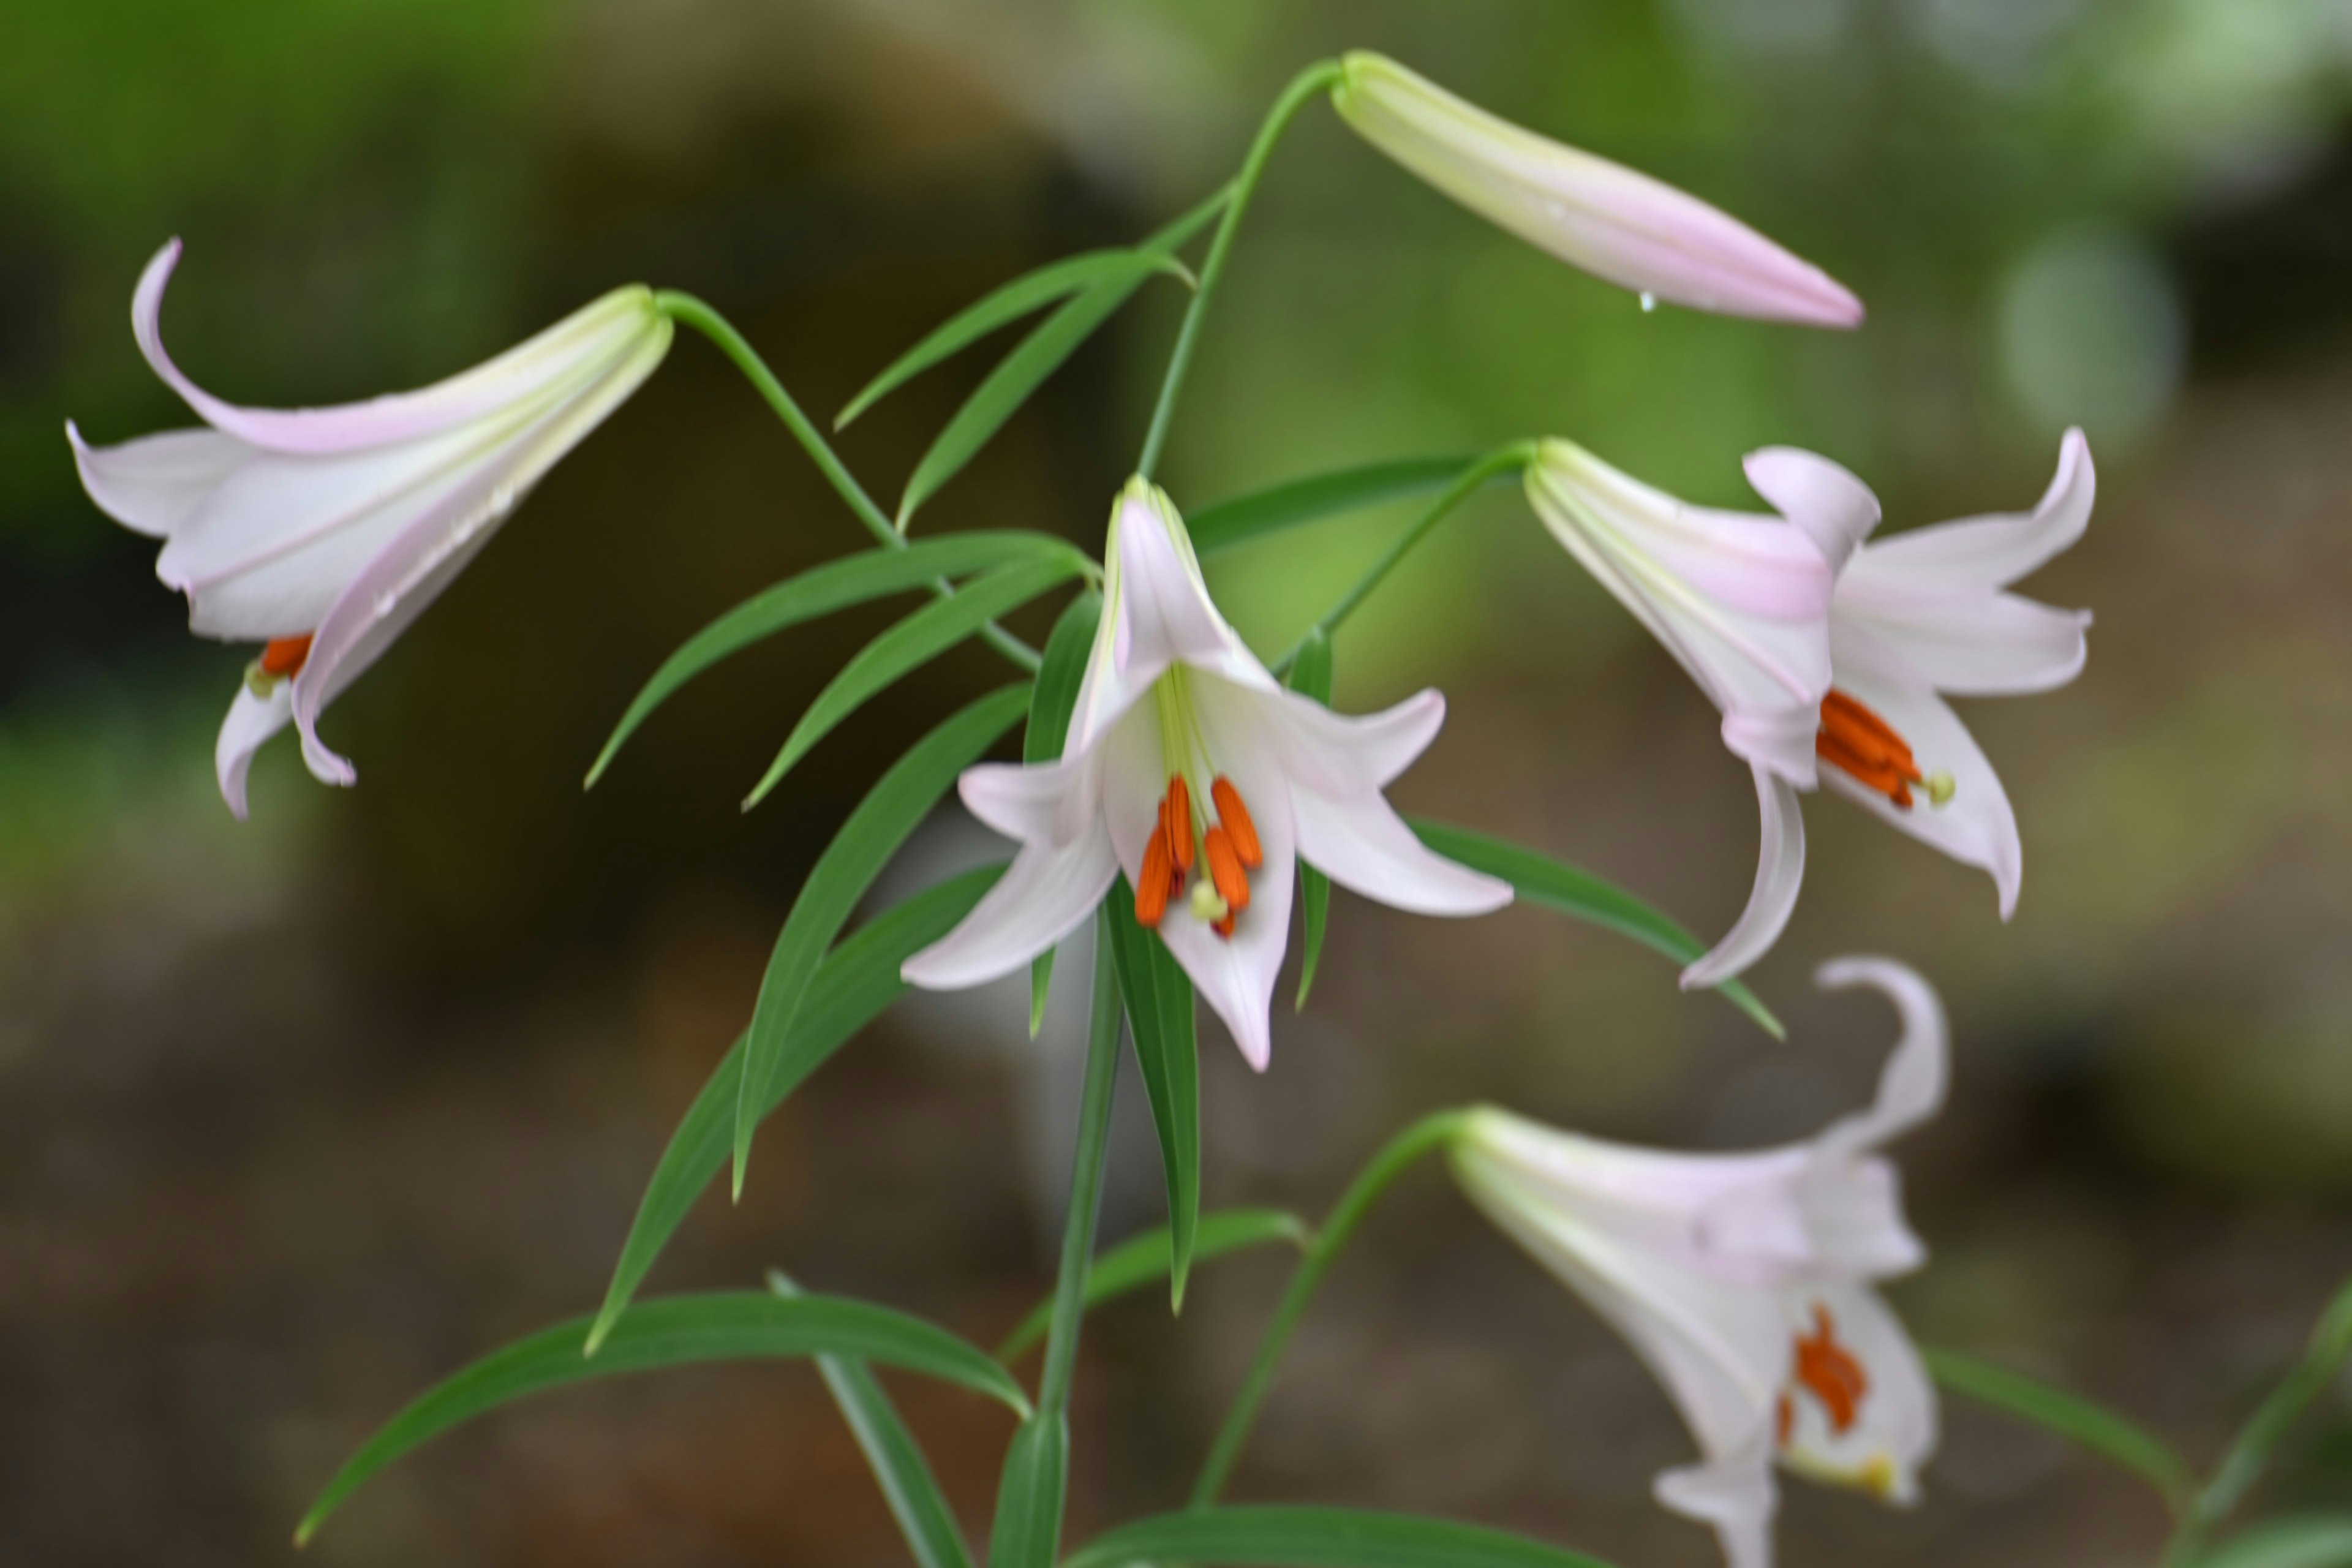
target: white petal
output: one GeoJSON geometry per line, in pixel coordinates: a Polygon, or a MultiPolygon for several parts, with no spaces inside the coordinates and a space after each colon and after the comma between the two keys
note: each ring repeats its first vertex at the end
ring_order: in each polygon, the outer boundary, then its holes
{"type": "Polygon", "coordinates": [[[179,430],[142,437],[104,448],[88,446],[72,422],[68,421],[67,432],[82,483],[93,501],[110,516],[138,531],[154,537],[167,537],[196,510],[217,485],[256,452],[248,445],[207,428],[179,430]]]}
{"type": "Polygon", "coordinates": [[[1849,1429],[1837,1433],[1818,1402],[1799,1388],[1791,1391],[1790,1442],[1782,1454],[1787,1468],[1810,1479],[1865,1489],[1889,1502],[1909,1504],[1918,1498],[1917,1471],[1934,1453],[1940,1417],[1935,1387],[1916,1349],[1900,1321],[1875,1291],[1861,1284],[1834,1282],[1790,1293],[1788,1315],[1793,1331],[1813,1332],[1816,1308],[1828,1311],[1837,1342],[1861,1364],[1868,1384],[1849,1429]]]}
{"type": "Polygon", "coordinates": [[[1946,596],[1960,591],[1987,591],[2003,587],[2029,574],[2078,541],[2087,527],[2095,500],[2095,473],[2086,441],[2079,429],[2070,429],[2063,438],[2058,469],[2043,497],[2031,513],[1994,515],[1935,524],[1876,542],[1860,552],[1848,570],[1868,595],[1946,596]]]}
{"type": "Polygon", "coordinates": [[[251,760],[259,748],[292,721],[290,682],[277,681],[268,697],[259,697],[242,680],[217,737],[215,753],[216,775],[221,793],[234,816],[241,821],[247,817],[247,781],[251,760]]]}
{"type": "Polygon", "coordinates": [[[1761,824],[1759,868],[1748,906],[1734,927],[1713,950],[1684,971],[1680,983],[1685,990],[1719,984],[1743,972],[1771,948],[1792,914],[1802,882],[1805,844],[1801,807],[1793,787],[1761,766],[1751,769],[1759,797],[1761,824]]]}
{"type": "Polygon", "coordinates": [[[1090,829],[1100,816],[1101,760],[1090,755],[1054,763],[1031,764],[981,763],[966,770],[959,779],[959,794],[972,816],[997,832],[1028,844],[1065,846],[1090,829]]]}
{"type": "Polygon", "coordinates": [[[1386,788],[1424,752],[1441,728],[1446,712],[1444,698],[1433,689],[1425,689],[1381,712],[1362,716],[1340,715],[1311,699],[1286,690],[1268,695],[1267,704],[1279,711],[1269,726],[1282,750],[1282,764],[1292,776],[1321,794],[1343,794],[1359,787],[1386,788]]]}
{"type": "Polygon", "coordinates": [[[1073,843],[1058,847],[1033,845],[1020,851],[1006,872],[953,931],[902,964],[902,979],[929,990],[959,990],[982,984],[1017,971],[1082,925],[1108,894],[1119,869],[1107,832],[1098,820],[1073,843]]]}
{"type": "Polygon", "coordinates": [[[1851,644],[1857,634],[1868,637],[1915,679],[1942,691],[1968,695],[2026,694],[2056,689],[2073,681],[2086,663],[2090,612],[2058,609],[2010,593],[1977,592],[1931,599],[1868,594],[1850,587],[1850,581],[1841,583],[1832,615],[1833,666],[1841,643],[1851,644]]]}
{"type": "Polygon", "coordinates": [[[1866,987],[1877,990],[1895,1005],[1903,1029],[1885,1064],[1873,1107],[1833,1124],[1816,1142],[1822,1149],[1852,1152],[1879,1147],[1906,1131],[1932,1120],[1944,1105],[1949,1077],[1949,1028],[1946,1013],[1933,986],[1916,971],[1894,959],[1855,955],[1823,963],[1816,973],[1816,984],[1826,991],[1866,987]]]}
{"type": "Polygon", "coordinates": [[[1874,493],[1851,471],[1827,458],[1799,448],[1774,446],[1753,452],[1743,462],[1751,487],[1816,545],[1833,572],[1843,570],[1853,553],[1880,521],[1881,508],[1874,493]]]}
{"type": "Polygon", "coordinates": [[[1339,884],[1361,896],[1408,912],[1445,917],[1489,913],[1511,903],[1515,892],[1509,883],[1460,865],[1433,852],[1417,838],[1376,789],[1366,789],[1348,798],[1328,798],[1293,785],[1291,798],[1300,857],[1339,884]]]}
{"type": "Polygon", "coordinates": [[[1662,1472],[1653,1485],[1657,1500],[1671,1510],[1714,1526],[1729,1568],[1772,1568],[1772,1525],[1778,1504],[1778,1489],[1772,1476],[1769,1448],[1759,1441],[1740,1454],[1715,1462],[1662,1472]]]}

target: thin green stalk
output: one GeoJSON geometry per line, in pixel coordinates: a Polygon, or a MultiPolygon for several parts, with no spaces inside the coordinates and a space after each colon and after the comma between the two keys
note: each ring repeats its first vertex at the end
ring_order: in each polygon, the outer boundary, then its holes
{"type": "Polygon", "coordinates": [[[1037,1405],[1041,1415],[1066,1412],[1072,1383],[1098,1208],[1116,1077],[1122,1013],[1106,905],[1097,937],[1091,1021],[1067,1220],[1037,1405]]]}
{"type": "MultiPolygon", "coordinates": [[[[908,544],[854,477],[761,357],[723,316],[709,304],[689,294],[667,289],[656,291],[655,306],[673,320],[703,334],[720,349],[754,386],[813,459],[823,475],[866,527],[884,546],[903,551],[908,544]]],[[[1042,667],[1042,656],[1028,645],[992,622],[982,626],[982,637],[1011,663],[1033,674],[1042,667]]],[[[932,585],[939,597],[951,597],[956,590],[942,578],[932,585]]]]}
{"type": "Polygon", "coordinates": [[[1391,573],[1456,507],[1499,473],[1527,467],[1536,458],[1537,443],[1521,440],[1498,448],[1474,463],[1440,496],[1428,511],[1409,527],[1349,590],[1274,667],[1277,676],[1290,668],[1307,642],[1318,634],[1329,638],[1391,573]]]}
{"type": "Polygon", "coordinates": [[[1213,1445],[1191,1498],[1193,1508],[1206,1507],[1214,1501],[1238,1459],[1291,1337],[1322,1280],[1371,1207],[1406,1168],[1422,1157],[1444,1147],[1457,1135],[1467,1111],[1452,1110],[1433,1113],[1410,1125],[1376,1153],[1344,1193],[1301,1259],[1213,1445]]]}
{"type": "Polygon", "coordinates": [[[1174,407],[1192,356],[1206,310],[1223,273],[1236,232],[1260,175],[1284,130],[1309,99],[1339,80],[1344,68],[1339,60],[1321,60],[1305,68],[1292,80],[1266,116],[1237,176],[1176,341],[1138,467],[1139,475],[1150,478],[1161,455],[1174,407]]]}

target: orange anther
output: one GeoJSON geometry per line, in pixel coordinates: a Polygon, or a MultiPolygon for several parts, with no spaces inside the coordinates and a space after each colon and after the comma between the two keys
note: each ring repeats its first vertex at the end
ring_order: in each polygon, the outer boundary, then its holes
{"type": "Polygon", "coordinates": [[[266,646],[258,662],[263,674],[278,678],[289,678],[299,673],[307,660],[313,639],[313,634],[305,634],[298,637],[270,640],[266,646]]]}
{"type": "Polygon", "coordinates": [[[1212,796],[1222,825],[1229,835],[1242,865],[1255,870],[1264,864],[1263,850],[1252,818],[1237,791],[1226,777],[1220,775],[1213,781],[1212,796]]]}
{"type": "Polygon", "coordinates": [[[1880,715],[1843,691],[1832,690],[1822,702],[1816,744],[1817,755],[1906,810],[1912,804],[1910,785],[1925,783],[1909,745],[1880,715]]]}
{"type": "Polygon", "coordinates": [[[1195,865],[1195,846],[1188,784],[1180,773],[1171,777],[1162,808],[1164,827],[1169,834],[1175,864],[1188,875],[1195,865]]]}
{"type": "Polygon", "coordinates": [[[1139,926],[1155,930],[1163,917],[1171,893],[1171,862],[1167,837],[1164,831],[1155,831],[1147,847],[1135,889],[1135,917],[1139,926]]]}
{"type": "Polygon", "coordinates": [[[1776,1406],[1776,1443],[1780,1447],[1788,1447],[1792,1436],[1795,1415],[1793,1403],[1788,1394],[1784,1393],[1778,1396],[1776,1406]]]}
{"type": "Polygon", "coordinates": [[[1205,837],[1204,846],[1209,872],[1217,892],[1234,912],[1246,909],[1250,899],[1249,880],[1229,830],[1220,826],[1211,827],[1205,837]]]}
{"type": "Polygon", "coordinates": [[[1234,934],[1235,921],[1232,912],[1213,922],[1213,929],[1221,939],[1230,940],[1234,934]]]}
{"type": "Polygon", "coordinates": [[[1835,1322],[1826,1308],[1817,1303],[1814,1308],[1814,1333],[1810,1337],[1800,1333],[1795,1339],[1795,1382],[1821,1402],[1834,1433],[1843,1436],[1855,1424],[1861,1403],[1870,1390],[1864,1364],[1835,1340],[1835,1322]]]}

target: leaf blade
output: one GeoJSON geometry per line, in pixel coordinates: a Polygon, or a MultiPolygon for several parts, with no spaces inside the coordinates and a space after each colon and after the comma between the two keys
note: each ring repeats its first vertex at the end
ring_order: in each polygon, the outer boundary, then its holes
{"type": "Polygon", "coordinates": [[[1354,467],[1287,481],[1217,503],[1187,517],[1187,525],[1197,553],[1204,555],[1327,518],[1441,490],[1456,481],[1482,458],[1477,453],[1388,461],[1354,467]]]}
{"type": "Polygon", "coordinates": [[[1060,1411],[1042,1411],[1025,1420],[1013,1437],[1002,1475],[987,1562],[989,1568],[1050,1568],[1057,1552],[1066,1485],[1068,1440],[1067,1417],[1060,1411]]]}
{"type": "MultiPolygon", "coordinates": [[[[1328,875],[1302,859],[1298,862],[1301,889],[1303,945],[1300,977],[1294,1010],[1304,1012],[1318,971],[1327,927],[1331,888],[1328,875]]],[[[1302,641],[1286,679],[1291,689],[1328,708],[1335,677],[1334,652],[1329,636],[1318,626],[1302,641]]]]}
{"type": "Polygon", "coordinates": [[[2050,1431],[2146,1479],[2178,1509],[2196,1489],[2190,1467],[2171,1447],[2131,1420],[2085,1397],[1979,1357],[1941,1347],[1921,1346],[1921,1353],[1935,1381],[1945,1389],[2050,1431]]]}
{"type": "Polygon", "coordinates": [[[1200,1186],[1201,1142],[1196,1023],[1192,983],[1156,934],[1136,923],[1132,889],[1122,876],[1108,895],[1108,926],[1132,1040],[1162,1154],[1172,1242],[1171,1276],[1171,1309],[1179,1312],[1197,1237],[1200,1186]]]}
{"type": "MultiPolygon", "coordinates": [[[[1058,618],[1045,646],[1033,691],[1031,710],[1024,738],[1024,762],[1033,765],[1058,760],[1066,744],[1068,728],[1099,624],[1102,606],[1101,595],[1090,589],[1077,595],[1058,618]]],[[[1050,948],[1032,962],[1031,1038],[1038,1037],[1048,1001],[1056,950],[1050,948]]]]}
{"type": "Polygon", "coordinates": [[[2268,1520],[2237,1533],[2197,1561],[2196,1568],[2352,1568],[2352,1515],[2304,1515],[2268,1520]]]}
{"type": "Polygon", "coordinates": [[[1407,1515],[1335,1508],[1256,1506],[1197,1510],[1158,1516],[1113,1529],[1066,1556],[1061,1568],[1121,1568],[1122,1564],[1165,1562],[1213,1563],[1235,1568],[1607,1568],[1591,1556],[1476,1526],[1407,1515]]]}
{"type": "MultiPolygon", "coordinates": [[[[1278,1208],[1243,1207],[1202,1214],[1197,1226],[1192,1260],[1196,1264],[1254,1247],[1286,1241],[1304,1249],[1312,1239],[1312,1230],[1301,1217],[1278,1208]]],[[[1089,1310],[1171,1273],[1172,1253],[1170,1228],[1162,1225],[1138,1235],[1097,1256],[1092,1265],[1084,1300],[1089,1310]]],[[[1001,1342],[994,1352],[1000,1362],[1011,1363],[1042,1342],[1049,1324],[1053,1304],[1051,1296],[1040,1301],[1001,1342]]]]}

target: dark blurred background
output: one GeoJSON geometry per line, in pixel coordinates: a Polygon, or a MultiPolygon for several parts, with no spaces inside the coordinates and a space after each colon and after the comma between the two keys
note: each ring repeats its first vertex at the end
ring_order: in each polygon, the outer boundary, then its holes
{"type": "MultiPolygon", "coordinates": [[[[1188,506],[1325,467],[1559,432],[1694,498],[1748,506],[1738,456],[1771,441],[1827,450],[1877,487],[1894,526],[2032,503],[2071,421],[2088,426],[2103,481],[2090,537],[2030,588],[2098,613],[2088,674],[2060,695],[1967,706],[2021,813],[2030,876],[2008,928],[1988,881],[1825,799],[1799,918],[1754,981],[1793,1026],[1780,1047],[1620,940],[1528,910],[1467,925],[1412,921],[1339,896],[1318,994],[1259,1079],[1203,1027],[1210,1197],[1324,1209],[1358,1162],[1411,1115],[1480,1098],[1613,1137],[1724,1149],[1801,1134],[1865,1097],[1894,1025],[1869,999],[1814,997],[1811,965],[1855,949],[1912,959],[1946,988],[1959,1045],[1952,1110],[1904,1152],[1933,1266],[1894,1293],[1916,1331],[2093,1390],[2208,1457],[2291,1357],[2352,1249],[2352,10],[2329,0],[13,0],[0,92],[0,1560],[37,1564],[283,1562],[291,1522],[348,1449],[426,1383],[504,1340],[593,1304],[668,1130],[748,1014],[769,944],[825,836],[895,751],[1003,669],[964,649],[849,724],[760,812],[736,810],[799,710],[887,608],[784,636],[690,687],[583,796],[580,775],[636,685],[683,637],[752,590],[865,540],[747,386],[698,339],[541,488],[496,545],[327,720],[364,784],[323,791],[282,741],[257,764],[249,825],[220,805],[210,741],[248,652],[192,641],[151,553],[80,496],[60,424],[107,442],[188,420],[137,359],[124,316],[138,268],[172,234],[189,245],[166,329],[183,365],[242,402],[325,404],[437,378],[628,279],[693,289],[734,316],[811,408],[829,412],[937,320],[1041,259],[1134,237],[1225,177],[1270,95],[1307,58],[1378,46],[1507,115],[1685,184],[1820,262],[1868,300],[1867,331],[1831,336],[1637,307],[1446,205],[1312,110],[1273,163],[1210,327],[1163,476],[1188,506]]],[[[1433,1170],[1398,1190],[1314,1311],[1235,1490],[1445,1511],[1661,1568],[1716,1562],[1707,1535],[1655,1510],[1647,1479],[1689,1449],[1664,1398],[1597,1321],[1486,1230],[1433,1170]]],[[[1688,682],[1500,489],[1454,520],[1340,638],[1339,704],[1360,710],[1440,682],[1453,720],[1399,797],[1618,877],[1708,934],[1732,920],[1753,871],[1753,798],[1688,682]]],[[[708,1198],[662,1262],[656,1288],[744,1286],[768,1264],[994,1339],[1046,1285],[1084,965],[1066,961],[1055,1026],[1029,1047],[1014,994],[902,1006],[769,1123],[740,1207],[708,1198]]],[[[891,1563],[904,1549],[814,1376],[765,1366],[643,1378],[555,1396],[451,1436],[363,1492],[309,1551],[320,1564],[891,1563]]],[[[2050,1441],[1957,1407],[1920,1510],[1789,1486],[1782,1541],[1791,1564],[2147,1563],[2163,1528],[2148,1497],[2050,1441]]],[[[1097,1319],[1080,1374],[1073,1530],[1178,1502],[1284,1272],[1268,1256],[1205,1269],[1180,1322],[1143,1298],[1097,1319]]],[[[1139,439],[1181,300],[1146,292],[924,514],[922,528],[1045,527],[1092,545],[1139,439]]],[[[1283,647],[1398,526],[1377,513],[1236,552],[1213,575],[1244,630],[1283,647]]],[[[1008,1422],[977,1400],[897,1384],[968,1525],[982,1531],[1008,1422]]],[[[844,453],[887,499],[990,355],[926,375],[850,431],[844,453]]],[[[2265,1500],[2351,1493],[2352,1411],[2328,1402],[2265,1500]]],[[[1158,1220],[1157,1152],[1130,1092],[1104,1225],[1111,1237],[1158,1220]]],[[[989,850],[989,835],[949,819],[893,875],[901,890],[989,850]]]]}

